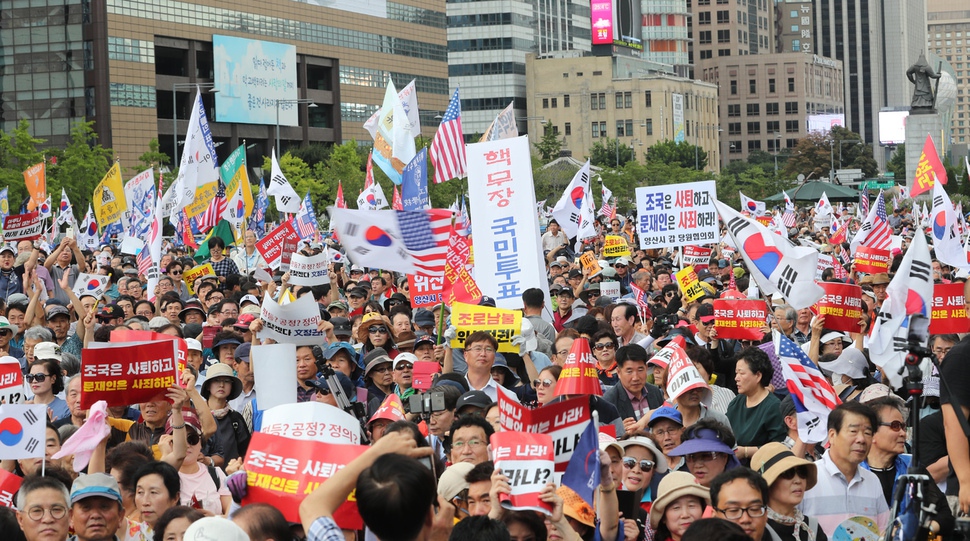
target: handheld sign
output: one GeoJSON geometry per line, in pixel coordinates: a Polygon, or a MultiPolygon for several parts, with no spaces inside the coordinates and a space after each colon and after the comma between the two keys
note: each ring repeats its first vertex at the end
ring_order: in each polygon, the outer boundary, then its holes
{"type": "Polygon", "coordinates": [[[455,302],[452,307],[452,323],[456,328],[456,338],[451,341],[451,347],[456,348],[463,348],[466,338],[472,333],[478,331],[486,331],[493,335],[499,343],[498,351],[515,353],[519,352],[519,347],[511,343],[511,338],[520,333],[522,316],[521,311],[474,305],[460,302],[455,302]]]}
{"type": "Polygon", "coordinates": [[[284,221],[281,225],[269,233],[263,238],[256,242],[256,247],[267,263],[274,270],[280,268],[283,262],[284,256],[284,252],[291,254],[294,250],[299,241],[299,236],[290,221],[284,221]],[[288,251],[285,248],[290,247],[288,251]]]}
{"type": "Polygon", "coordinates": [[[0,357],[0,403],[9,404],[20,404],[24,399],[24,381],[23,374],[18,359],[10,356],[0,357]]]}
{"type": "Polygon", "coordinates": [[[718,299],[713,302],[715,320],[714,324],[718,339],[761,340],[764,336],[760,330],[766,326],[768,313],[766,302],[759,300],[726,300],[718,299]]]}
{"type": "MultiPolygon", "coordinates": [[[[860,331],[859,322],[862,316],[861,286],[827,282],[820,282],[819,285],[824,289],[825,293],[815,305],[816,314],[825,316],[825,328],[830,330],[856,333],[860,331]]],[[[960,286],[962,297],[962,284],[960,286]]]]}
{"type": "Polygon", "coordinates": [[[501,504],[505,509],[537,511],[551,515],[552,505],[539,499],[540,493],[547,483],[552,481],[555,470],[553,459],[553,443],[550,435],[521,432],[499,432],[492,435],[490,439],[495,466],[503,472],[509,480],[510,494],[501,496],[501,504]]]}
{"type": "Polygon", "coordinates": [[[31,240],[39,238],[43,231],[43,222],[40,218],[38,212],[31,212],[26,214],[12,215],[5,217],[3,221],[3,238],[4,242],[24,240],[31,240]]]}
{"type": "Polygon", "coordinates": [[[82,366],[81,377],[81,407],[86,410],[99,400],[105,400],[108,406],[124,406],[152,401],[164,396],[168,388],[177,386],[178,344],[174,341],[158,341],[154,342],[114,343],[92,342],[81,352],[85,361],[82,366]]]}
{"type": "Polygon", "coordinates": [[[964,333],[970,331],[970,324],[965,307],[964,286],[961,282],[952,284],[935,284],[934,288],[930,326],[930,334],[964,333]]]}
{"type": "Polygon", "coordinates": [[[257,334],[257,338],[263,339],[268,338],[278,342],[287,342],[299,345],[318,345],[325,342],[325,335],[317,329],[320,318],[319,311],[312,295],[304,295],[294,301],[284,305],[280,305],[267,293],[261,306],[261,318],[263,322],[263,329],[257,334]]]}
{"type": "Polygon", "coordinates": [[[887,273],[891,262],[890,251],[877,249],[864,246],[859,246],[855,253],[855,267],[857,272],[872,274],[883,273],[887,273]]]}
{"type": "Polygon", "coordinates": [[[326,254],[322,253],[311,256],[306,256],[299,253],[294,253],[291,258],[289,271],[290,275],[289,283],[293,285],[308,286],[313,286],[326,284],[330,284],[329,273],[329,263],[326,254]]]}
{"type": "Polygon", "coordinates": [[[705,295],[704,289],[700,286],[697,274],[691,266],[688,266],[675,273],[675,278],[687,302],[691,302],[705,295]]]}
{"type": "Polygon", "coordinates": [[[206,264],[198,266],[188,270],[183,273],[183,279],[186,284],[189,294],[194,296],[195,292],[194,289],[196,280],[206,276],[217,276],[211,263],[206,263],[206,264]]]}

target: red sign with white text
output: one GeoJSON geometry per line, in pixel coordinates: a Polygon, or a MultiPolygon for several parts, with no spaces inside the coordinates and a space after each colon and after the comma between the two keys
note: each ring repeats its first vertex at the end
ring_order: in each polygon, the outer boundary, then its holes
{"type": "Polygon", "coordinates": [[[860,331],[859,322],[862,316],[861,286],[830,282],[818,282],[825,292],[813,308],[816,314],[825,316],[825,328],[831,330],[856,333],[860,331]]]}
{"type": "Polygon", "coordinates": [[[283,223],[264,237],[256,242],[256,247],[267,263],[271,268],[276,269],[280,267],[284,259],[284,254],[289,246],[290,255],[295,250],[300,238],[290,221],[284,221],[283,223]]]}
{"type": "Polygon", "coordinates": [[[970,324],[965,307],[964,284],[960,283],[934,285],[931,318],[929,332],[933,334],[964,333],[970,331],[970,324]]]}
{"type": "Polygon", "coordinates": [[[6,242],[24,240],[32,240],[40,237],[43,230],[43,223],[39,216],[38,212],[31,212],[26,214],[12,215],[6,217],[3,222],[3,240],[6,242]]]}
{"type": "Polygon", "coordinates": [[[444,300],[444,276],[440,276],[434,277],[422,274],[409,274],[408,278],[409,292],[411,296],[411,306],[414,308],[424,308],[441,304],[444,300]]]}
{"type": "MultiPolygon", "coordinates": [[[[258,503],[267,503],[280,510],[288,521],[300,523],[299,507],[304,498],[325,481],[369,448],[365,446],[306,441],[258,432],[253,432],[243,467],[247,473],[247,493],[241,504],[258,503]]],[[[364,525],[358,512],[354,496],[352,493],[334,514],[334,520],[343,529],[360,530],[364,525]]]]}
{"type": "Polygon", "coordinates": [[[870,274],[887,273],[891,262],[890,251],[871,248],[864,246],[859,246],[855,253],[855,271],[870,274]]]}
{"type": "Polygon", "coordinates": [[[500,422],[503,430],[511,431],[547,434],[552,437],[557,472],[564,472],[567,465],[587,423],[591,420],[588,397],[583,396],[560,402],[549,404],[538,409],[529,409],[509,397],[500,386],[498,400],[500,412],[500,422]]]}
{"type": "Polygon", "coordinates": [[[712,252],[711,248],[704,247],[693,245],[684,245],[681,260],[683,267],[692,266],[697,271],[703,270],[709,268],[710,258],[712,252]]]}
{"type": "Polygon", "coordinates": [[[766,302],[759,300],[724,300],[718,299],[713,302],[715,317],[714,325],[719,339],[760,340],[764,337],[761,329],[767,325],[768,312],[766,302]]]}
{"type": "Polygon", "coordinates": [[[22,478],[5,470],[0,469],[0,506],[10,508],[14,507],[14,498],[19,489],[22,482],[22,478]]]}
{"type": "Polygon", "coordinates": [[[185,364],[187,356],[187,344],[185,340],[176,336],[150,331],[131,330],[122,328],[112,330],[110,337],[113,342],[135,342],[165,340],[172,340],[176,342],[178,346],[178,369],[179,375],[185,368],[185,364]]]}
{"type": "Polygon", "coordinates": [[[490,439],[492,453],[496,468],[501,469],[508,479],[511,494],[500,495],[502,505],[505,509],[536,511],[551,514],[553,506],[539,499],[540,493],[547,483],[553,481],[554,467],[552,438],[546,434],[518,432],[499,432],[492,435],[490,439]]]}
{"type": "Polygon", "coordinates": [[[81,352],[85,361],[82,365],[81,378],[81,409],[87,409],[100,400],[105,400],[108,406],[119,406],[144,403],[165,395],[166,389],[178,385],[177,361],[179,349],[174,341],[162,341],[130,343],[92,343],[81,352]]]}

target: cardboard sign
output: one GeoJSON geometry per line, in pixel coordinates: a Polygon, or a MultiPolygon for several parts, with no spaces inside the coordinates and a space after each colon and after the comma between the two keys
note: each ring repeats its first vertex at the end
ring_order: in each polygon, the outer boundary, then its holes
{"type": "Polygon", "coordinates": [[[705,295],[704,289],[700,286],[697,274],[690,265],[675,273],[675,278],[687,302],[691,302],[705,295]]]}
{"type": "Polygon", "coordinates": [[[293,253],[290,261],[290,265],[289,269],[290,277],[289,283],[293,285],[308,286],[316,286],[330,283],[329,274],[329,261],[326,254],[322,253],[312,256],[306,256],[299,253],[293,253]]]}
{"type": "Polygon", "coordinates": [[[408,274],[409,292],[411,296],[411,305],[414,309],[421,308],[425,308],[438,305],[444,302],[444,276],[438,276],[434,277],[418,273],[416,274],[408,274]]]}
{"type": "Polygon", "coordinates": [[[186,284],[189,294],[195,296],[194,286],[197,279],[207,276],[217,276],[211,263],[206,263],[206,264],[194,267],[191,269],[185,270],[183,274],[183,280],[186,284]]]}
{"type": "MultiPolygon", "coordinates": [[[[244,464],[247,475],[247,494],[241,504],[266,503],[280,510],[289,522],[300,522],[299,507],[304,498],[335,473],[369,448],[365,446],[327,443],[318,441],[301,441],[276,435],[257,432],[252,434],[244,464]]],[[[341,528],[356,530],[364,527],[352,495],[334,512],[334,519],[341,528]]]]}
{"type": "Polygon", "coordinates": [[[602,271],[602,270],[595,255],[592,251],[585,251],[580,258],[580,263],[584,273],[588,276],[593,276],[602,271]]]}
{"type": "Polygon", "coordinates": [[[616,235],[607,235],[605,238],[602,254],[604,258],[608,259],[626,256],[631,256],[631,252],[628,243],[624,237],[616,235]]]}
{"type": "Polygon", "coordinates": [[[615,301],[621,297],[621,284],[617,281],[604,281],[600,283],[600,290],[601,296],[608,297],[615,301]]]}
{"type": "Polygon", "coordinates": [[[696,271],[701,270],[708,269],[712,250],[711,248],[704,247],[693,245],[685,245],[682,250],[681,263],[684,266],[692,266],[696,271]]]}
{"type": "Polygon", "coordinates": [[[715,327],[718,339],[760,340],[765,338],[760,329],[767,325],[768,308],[765,302],[761,300],[726,300],[718,299],[713,302],[715,314],[715,327]]]}
{"type": "MultiPolygon", "coordinates": [[[[819,285],[825,290],[825,294],[819,300],[814,307],[814,311],[819,315],[825,315],[825,328],[831,330],[856,333],[860,332],[859,322],[862,316],[861,286],[827,282],[820,282],[819,285]]],[[[961,310],[963,306],[961,301],[961,310]]]]}
{"type": "Polygon", "coordinates": [[[451,341],[451,348],[464,348],[466,338],[474,332],[481,331],[489,332],[498,342],[498,352],[505,352],[518,353],[520,347],[511,344],[512,337],[520,333],[522,316],[522,311],[480,306],[457,302],[452,307],[451,323],[457,328],[456,338],[451,341]]]}
{"type": "Polygon", "coordinates": [[[552,403],[537,409],[530,409],[516,402],[505,393],[499,392],[498,399],[501,425],[504,431],[536,433],[549,435],[553,441],[555,468],[558,473],[564,471],[581,436],[591,418],[588,397],[578,397],[560,402],[552,403]]]}
{"type": "Polygon", "coordinates": [[[309,402],[284,404],[264,411],[259,432],[293,439],[324,442],[334,444],[349,444],[356,445],[360,443],[360,425],[355,417],[333,406],[319,402],[309,402]]]}
{"type": "Polygon", "coordinates": [[[22,478],[6,470],[0,469],[0,506],[11,508],[14,507],[14,498],[18,491],[22,482],[22,478]]]}
{"type": "Polygon", "coordinates": [[[637,230],[640,240],[640,248],[645,249],[684,246],[688,244],[711,244],[719,242],[719,220],[715,202],[717,198],[715,180],[676,184],[636,187],[637,218],[637,230]]]}
{"type": "Polygon", "coordinates": [[[74,294],[79,298],[83,295],[89,295],[101,300],[104,293],[109,287],[109,276],[105,276],[93,274],[80,273],[75,282],[73,289],[74,294]]]}
{"type": "Polygon", "coordinates": [[[535,511],[551,514],[553,506],[539,499],[540,493],[548,482],[553,481],[554,468],[552,439],[549,435],[523,432],[497,432],[491,436],[490,441],[495,466],[505,474],[509,481],[510,493],[501,495],[501,504],[505,509],[535,511]]]}
{"type": "Polygon", "coordinates": [[[284,253],[292,254],[296,247],[299,241],[299,236],[289,220],[287,220],[261,239],[257,241],[255,246],[269,266],[274,270],[280,268],[283,262],[284,253]],[[293,246],[287,251],[285,244],[293,246]]]}
{"type": "Polygon", "coordinates": [[[854,262],[856,271],[869,274],[887,273],[891,262],[890,251],[871,248],[859,245],[855,253],[855,258],[854,262]]]}
{"type": "Polygon", "coordinates": [[[43,231],[43,221],[39,218],[39,213],[35,211],[26,214],[12,215],[6,217],[3,222],[3,240],[7,242],[23,240],[33,240],[39,238],[43,231]]]}
{"type": "Polygon", "coordinates": [[[431,361],[418,361],[413,364],[412,381],[412,387],[418,391],[425,392],[433,386],[434,376],[441,372],[441,367],[437,362],[431,361]]]}
{"type": "Polygon", "coordinates": [[[267,410],[279,405],[297,403],[297,392],[294,383],[297,378],[296,363],[290,362],[279,362],[284,359],[296,359],[296,345],[291,343],[282,343],[253,346],[250,357],[254,373],[255,387],[260,398],[259,403],[259,408],[267,410]]]}
{"type": "Polygon", "coordinates": [[[929,330],[931,334],[964,333],[970,331],[970,324],[965,307],[964,286],[960,283],[934,285],[931,318],[929,330]]]}
{"type": "Polygon", "coordinates": [[[325,334],[317,330],[320,319],[319,309],[312,295],[307,294],[285,305],[280,305],[267,292],[262,303],[260,316],[263,321],[263,329],[257,334],[257,338],[264,339],[271,339],[277,342],[286,342],[298,345],[318,345],[325,342],[325,334]]]}
{"type": "Polygon", "coordinates": [[[24,399],[24,381],[23,374],[18,359],[8,356],[0,357],[0,403],[11,404],[20,404],[24,399]]]}
{"type": "Polygon", "coordinates": [[[178,348],[175,341],[156,341],[152,342],[132,342],[114,343],[93,342],[81,352],[86,362],[82,364],[81,379],[81,407],[86,410],[99,400],[105,400],[108,406],[122,406],[144,403],[165,395],[167,389],[178,385],[178,374],[177,370],[178,348]]]}

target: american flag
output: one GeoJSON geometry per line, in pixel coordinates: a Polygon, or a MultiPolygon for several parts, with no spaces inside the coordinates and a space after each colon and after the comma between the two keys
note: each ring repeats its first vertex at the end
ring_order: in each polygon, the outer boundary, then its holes
{"type": "Polygon", "coordinates": [[[790,393],[796,401],[796,410],[798,410],[799,433],[803,441],[814,443],[824,440],[829,412],[842,402],[837,394],[816,365],[811,360],[794,342],[776,331],[775,335],[778,342],[778,357],[790,393]]]}
{"type": "Polygon", "coordinates": [[[639,315],[642,321],[646,321],[652,317],[652,313],[647,302],[645,292],[635,284],[631,282],[630,286],[629,286],[634,295],[639,315]]]}
{"type": "Polygon", "coordinates": [[[138,271],[141,276],[148,276],[152,266],[152,261],[149,253],[150,251],[147,245],[136,256],[138,271]]]}
{"type": "Polygon", "coordinates": [[[265,235],[265,216],[269,204],[268,195],[264,184],[260,180],[260,189],[254,205],[254,213],[249,222],[249,228],[253,230],[259,238],[265,235]]]}
{"type": "Polygon", "coordinates": [[[200,232],[203,233],[216,226],[224,213],[228,207],[228,201],[226,197],[225,185],[220,180],[218,183],[218,190],[215,196],[205,211],[196,218],[197,225],[200,232]]]}
{"type": "Polygon", "coordinates": [[[456,89],[451,99],[430,147],[430,160],[435,169],[433,183],[438,184],[453,178],[466,177],[466,158],[461,119],[461,108],[458,89],[456,89]]]}
{"type": "Polygon", "coordinates": [[[598,214],[601,216],[605,216],[608,220],[612,220],[616,215],[617,206],[612,204],[612,192],[602,184],[601,186],[602,200],[602,204],[598,214]]]}
{"type": "Polygon", "coordinates": [[[883,193],[880,191],[876,201],[876,210],[873,216],[871,212],[866,221],[862,225],[863,230],[868,229],[868,232],[862,240],[861,244],[873,249],[889,250],[891,246],[891,239],[893,231],[892,227],[889,225],[883,193]]]}
{"type": "Polygon", "coordinates": [[[293,219],[293,225],[302,240],[312,236],[319,228],[313,205],[308,192],[303,200],[299,211],[293,219]]]}
{"type": "Polygon", "coordinates": [[[451,211],[443,209],[433,209],[424,211],[396,211],[403,242],[408,251],[413,257],[420,273],[433,276],[440,276],[444,273],[447,254],[450,244],[450,236],[452,215],[451,211]]]}
{"type": "Polygon", "coordinates": [[[868,215],[870,208],[869,198],[867,189],[860,190],[860,216],[864,217],[868,215]]]}
{"type": "Polygon", "coordinates": [[[782,216],[782,222],[788,229],[796,226],[795,206],[787,194],[787,192],[783,192],[785,199],[785,208],[784,212],[782,216]]]}

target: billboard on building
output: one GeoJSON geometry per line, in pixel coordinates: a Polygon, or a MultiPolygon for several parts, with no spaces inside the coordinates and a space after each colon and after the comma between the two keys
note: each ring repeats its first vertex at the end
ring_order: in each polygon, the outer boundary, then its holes
{"type": "Polygon", "coordinates": [[[684,94],[673,93],[672,95],[673,120],[674,140],[675,143],[686,141],[684,117],[684,94]]]}
{"type": "Polygon", "coordinates": [[[642,36],[642,16],[640,0],[613,0],[614,16],[614,45],[630,48],[643,51],[642,36]]]}
{"type": "Polygon", "coordinates": [[[879,112],[878,120],[879,124],[879,139],[881,145],[896,145],[905,144],[906,139],[905,132],[906,122],[910,112],[906,110],[885,110],[879,112]]]}
{"type": "Polygon", "coordinates": [[[286,44],[226,36],[213,35],[213,56],[215,68],[216,106],[216,121],[221,122],[276,125],[298,126],[296,50],[295,46],[286,44]]]}
{"type": "Polygon", "coordinates": [[[613,5],[612,0],[591,0],[591,25],[593,34],[592,39],[592,44],[597,45],[612,45],[614,37],[613,18],[613,5]]]}
{"type": "Polygon", "coordinates": [[[387,18],[387,0],[294,0],[298,2],[324,7],[383,18],[387,18]]]}
{"type": "Polygon", "coordinates": [[[808,133],[816,132],[827,133],[835,126],[845,127],[845,114],[817,114],[815,115],[808,115],[806,122],[808,133]]]}

